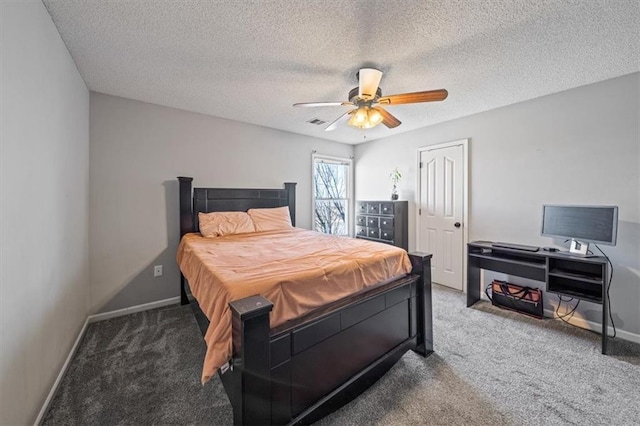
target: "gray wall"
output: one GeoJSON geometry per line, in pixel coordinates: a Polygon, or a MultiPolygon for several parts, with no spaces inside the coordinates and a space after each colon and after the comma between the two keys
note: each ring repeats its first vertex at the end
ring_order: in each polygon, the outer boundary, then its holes
{"type": "Polygon", "coordinates": [[[32,424],[88,315],[88,225],[89,93],[42,2],[2,2],[1,6],[1,37],[2,89],[1,124],[0,281],[1,341],[0,364],[0,424],[32,424]]]}
{"type": "MultiPolygon", "coordinates": [[[[504,241],[543,246],[553,245],[551,239],[540,237],[542,203],[551,203],[616,205],[620,206],[618,240],[617,247],[602,246],[614,263],[615,274],[611,290],[612,308],[616,325],[629,332],[640,334],[640,151],[639,125],[640,73],[629,75],[448,122],[389,138],[356,146],[356,199],[388,198],[391,186],[388,177],[391,170],[397,165],[404,174],[399,190],[401,199],[410,200],[410,248],[416,248],[415,205],[417,149],[427,145],[469,138],[470,180],[469,239],[504,241]]],[[[580,315],[600,323],[600,306],[583,302],[579,309],[580,315]]],[[[397,107],[397,114],[401,118],[401,107],[397,107]]],[[[424,109],[435,108],[435,104],[424,109]]]]}
{"type": "Polygon", "coordinates": [[[309,228],[311,224],[311,154],[314,149],[319,153],[340,156],[352,156],[354,147],[300,135],[91,92],[90,164],[90,236],[91,312],[103,312],[178,296],[179,273],[175,259],[179,236],[177,176],[193,176],[195,186],[246,187],[281,187],[285,181],[297,182],[297,226],[309,228]],[[164,264],[164,277],[153,278],[153,265],[164,264]]]}

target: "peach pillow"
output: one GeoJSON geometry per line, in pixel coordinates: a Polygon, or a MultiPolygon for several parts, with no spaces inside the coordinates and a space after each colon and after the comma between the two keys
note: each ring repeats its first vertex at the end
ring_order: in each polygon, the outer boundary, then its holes
{"type": "Polygon", "coordinates": [[[247,213],[253,221],[256,231],[264,231],[286,229],[292,228],[290,213],[288,205],[283,207],[270,208],[249,209],[247,213]]]}
{"type": "Polygon", "coordinates": [[[220,212],[202,213],[198,213],[200,233],[205,237],[216,237],[225,235],[247,233],[255,232],[256,230],[250,216],[245,212],[220,212]]]}

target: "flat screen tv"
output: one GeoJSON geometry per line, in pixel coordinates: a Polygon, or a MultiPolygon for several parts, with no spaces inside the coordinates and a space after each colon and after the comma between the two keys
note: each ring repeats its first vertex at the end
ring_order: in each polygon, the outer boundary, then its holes
{"type": "Polygon", "coordinates": [[[571,239],[573,249],[573,241],[587,245],[593,243],[615,246],[617,237],[618,211],[618,206],[590,206],[568,205],[543,205],[542,236],[571,239]]]}

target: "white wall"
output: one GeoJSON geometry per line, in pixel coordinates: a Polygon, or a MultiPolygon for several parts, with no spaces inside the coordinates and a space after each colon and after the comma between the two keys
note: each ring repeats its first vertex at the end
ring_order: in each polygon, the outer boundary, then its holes
{"type": "Polygon", "coordinates": [[[179,295],[179,272],[175,259],[179,236],[177,176],[193,176],[194,186],[245,187],[283,187],[284,181],[297,183],[297,226],[309,228],[311,224],[311,151],[338,156],[352,156],[354,147],[272,129],[91,92],[90,161],[91,165],[90,230],[91,312],[103,312],[172,297],[179,295]],[[153,265],[164,264],[164,277],[153,278],[153,265]]]}
{"type": "Polygon", "coordinates": [[[1,36],[2,90],[1,123],[0,285],[1,329],[0,375],[0,425],[33,423],[87,316],[88,298],[88,225],[89,93],[42,2],[2,2],[1,6],[1,36]]]}
{"type": "MultiPolygon", "coordinates": [[[[640,334],[640,142],[639,131],[640,109],[640,72],[630,75],[540,98],[357,146],[355,151],[356,163],[356,199],[388,198],[391,187],[388,175],[397,165],[404,175],[400,188],[400,199],[410,200],[410,249],[416,248],[415,207],[417,148],[470,137],[470,180],[469,240],[492,240],[544,246],[553,245],[551,240],[540,236],[542,203],[619,205],[618,243],[616,247],[603,246],[615,265],[615,274],[611,290],[612,308],[616,325],[629,332],[640,334]]],[[[579,309],[580,315],[599,323],[601,316],[600,306],[583,302],[579,309]]],[[[393,110],[401,118],[401,106],[393,110]]],[[[438,106],[425,106],[425,112],[438,106]]]]}

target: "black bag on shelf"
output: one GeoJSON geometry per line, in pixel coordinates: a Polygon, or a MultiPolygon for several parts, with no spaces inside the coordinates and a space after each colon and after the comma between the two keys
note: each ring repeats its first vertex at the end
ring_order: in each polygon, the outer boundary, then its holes
{"type": "Polygon", "coordinates": [[[513,284],[498,280],[494,280],[485,290],[487,297],[491,300],[493,305],[506,309],[518,312],[537,318],[542,319],[544,315],[543,304],[542,290],[534,288],[513,284]],[[489,288],[491,288],[491,296],[489,293],[489,288]]]}

